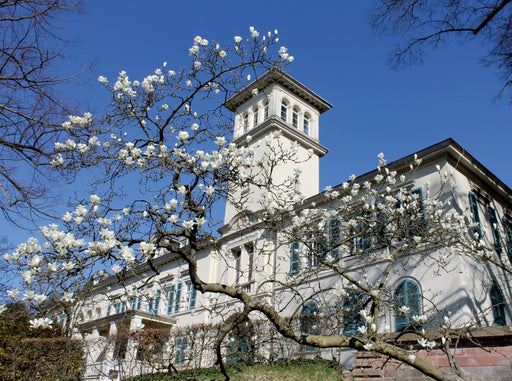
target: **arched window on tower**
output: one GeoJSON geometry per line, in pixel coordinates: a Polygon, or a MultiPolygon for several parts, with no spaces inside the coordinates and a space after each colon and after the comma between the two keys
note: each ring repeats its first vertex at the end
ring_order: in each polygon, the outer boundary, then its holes
{"type": "Polygon", "coordinates": [[[408,330],[413,330],[422,329],[418,325],[414,323],[412,317],[422,315],[421,298],[421,294],[420,289],[417,283],[411,280],[404,280],[396,287],[394,299],[395,315],[395,328],[396,332],[400,332],[408,330]]]}
{"type": "Polygon", "coordinates": [[[259,121],[259,110],[258,106],[254,106],[253,109],[253,123],[252,128],[254,128],[258,125],[259,121]]]}
{"type": "Polygon", "coordinates": [[[503,294],[501,290],[497,284],[493,282],[490,288],[490,292],[491,306],[494,320],[493,323],[494,326],[506,326],[505,307],[505,302],[503,294]]]}
{"type": "Polygon", "coordinates": [[[303,123],[303,132],[307,135],[309,135],[310,127],[310,115],[306,113],[304,116],[303,123]]]}
{"type": "Polygon", "coordinates": [[[295,106],[292,111],[292,123],[293,127],[298,128],[299,112],[299,108],[296,106],[295,106]]]}
{"type": "Polygon", "coordinates": [[[280,115],[281,119],[285,122],[287,121],[288,103],[286,100],[282,100],[281,104],[280,115]]]}
{"type": "Polygon", "coordinates": [[[243,123],[243,133],[246,133],[248,131],[249,125],[249,118],[248,113],[244,113],[242,119],[243,117],[242,125],[243,123]]]}
{"type": "Polygon", "coordinates": [[[267,120],[269,117],[269,104],[268,100],[264,100],[263,105],[263,120],[267,120]]]}

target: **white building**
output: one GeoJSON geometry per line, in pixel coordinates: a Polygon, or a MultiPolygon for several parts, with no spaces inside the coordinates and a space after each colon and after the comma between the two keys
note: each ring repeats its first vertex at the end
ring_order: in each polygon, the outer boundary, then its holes
{"type": "MultiPolygon", "coordinates": [[[[377,331],[401,331],[422,324],[428,329],[443,324],[443,317],[449,315],[453,327],[471,325],[475,327],[511,325],[512,314],[507,303],[512,298],[510,285],[500,264],[509,268],[512,257],[512,191],[453,140],[449,139],[386,165],[388,170],[404,176],[406,180],[391,188],[404,190],[418,203],[429,194],[440,192],[438,199],[447,200],[458,213],[469,209],[485,244],[497,264],[475,260],[471,256],[457,255],[442,263],[445,248],[426,244],[418,255],[402,252],[385,279],[389,302],[379,314],[377,331]],[[414,315],[425,315],[429,321],[416,324],[411,320],[414,315]],[[450,173],[450,187],[442,185],[443,173],[450,173]],[[398,305],[410,308],[407,313],[397,312],[398,305]]],[[[191,339],[201,325],[216,325],[242,304],[223,296],[201,294],[194,289],[185,262],[177,256],[164,253],[153,260],[152,267],[145,264],[121,283],[114,277],[95,281],[92,295],[80,305],[76,330],[89,342],[87,378],[94,379],[137,374],[172,363],[175,367],[207,365],[213,362],[213,353],[207,349],[199,358],[189,359],[188,351],[203,334],[191,339]],[[154,355],[155,363],[143,361],[141,338],[150,329],[171,330],[169,344],[158,349],[167,354],[165,365],[154,355]]],[[[362,294],[355,291],[339,273],[322,265],[321,258],[312,254],[312,246],[319,244],[318,234],[313,234],[311,246],[305,237],[296,240],[261,225],[261,201],[267,191],[249,186],[233,191],[233,199],[240,203],[227,202],[223,227],[219,229],[220,237],[214,242],[205,242],[197,260],[200,278],[205,281],[237,286],[251,295],[258,295],[287,316],[302,316],[299,323],[307,333],[322,333],[337,328],[337,334],[358,335],[357,328],[364,324],[358,311],[365,308],[362,294]],[[320,290],[331,289],[340,292],[337,303],[321,295],[320,290]]],[[[255,156],[265,158],[277,147],[287,149],[293,146],[298,160],[277,163],[270,175],[276,184],[284,180],[299,167],[301,171],[293,184],[285,184],[291,191],[290,200],[299,195],[306,199],[300,208],[313,205],[317,208],[336,208],[337,200],[325,192],[319,193],[319,159],[328,152],[320,142],[320,115],[332,106],[327,102],[287,74],[275,69],[265,74],[229,100],[225,106],[235,113],[234,142],[239,146],[253,146],[255,156]],[[270,144],[257,145],[279,130],[281,136],[270,144]]],[[[323,246],[333,244],[329,259],[358,281],[370,285],[382,279],[381,267],[387,262],[374,259],[365,252],[380,251],[375,235],[355,234],[339,247],[341,213],[325,222],[323,246]]],[[[318,354],[315,348],[290,344],[284,340],[280,344],[272,343],[257,344],[256,352],[261,356],[281,357],[318,354]]],[[[353,359],[353,351],[331,349],[320,352],[349,364],[353,359]]],[[[355,178],[350,185],[374,181],[379,172],[375,170],[355,178]]],[[[351,191],[345,184],[332,189],[342,196],[351,191]]],[[[361,204],[353,201],[353,214],[362,213],[361,204]]]]}

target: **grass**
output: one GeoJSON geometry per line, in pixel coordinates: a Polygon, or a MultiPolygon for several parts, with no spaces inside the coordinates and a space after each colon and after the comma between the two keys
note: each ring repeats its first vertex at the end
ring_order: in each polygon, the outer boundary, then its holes
{"type": "MultiPolygon", "coordinates": [[[[319,359],[310,360],[302,359],[295,360],[282,360],[269,364],[239,364],[228,367],[228,373],[233,381],[334,381],[342,380],[342,367],[338,362],[319,359]]],[[[200,381],[225,380],[222,374],[215,368],[205,368],[207,369],[188,370],[182,371],[177,374],[158,374],[135,377],[132,381],[175,381],[179,380],[200,381]]]]}

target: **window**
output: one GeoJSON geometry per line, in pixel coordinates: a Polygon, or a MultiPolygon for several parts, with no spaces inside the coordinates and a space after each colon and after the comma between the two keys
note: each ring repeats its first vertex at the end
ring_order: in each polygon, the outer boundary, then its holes
{"type": "Polygon", "coordinates": [[[141,308],[141,297],[139,296],[135,296],[137,297],[132,298],[131,303],[131,309],[134,310],[140,310],[141,308]]]}
{"type": "Polygon", "coordinates": [[[507,247],[507,253],[510,260],[512,263],[512,223],[510,218],[506,216],[505,215],[502,219],[502,223],[505,234],[507,247]]]}
{"type": "Polygon", "coordinates": [[[180,365],[185,362],[185,355],[187,348],[188,344],[186,338],[178,338],[176,344],[175,364],[180,365]]]}
{"type": "Polygon", "coordinates": [[[488,208],[489,218],[493,234],[494,244],[497,253],[501,254],[502,252],[502,244],[501,235],[499,229],[497,214],[495,209],[490,206],[488,208]]]}
{"type": "Polygon", "coordinates": [[[188,283],[187,288],[187,295],[188,305],[189,309],[193,309],[196,307],[196,303],[197,291],[192,283],[188,283]]]}
{"type": "Polygon", "coordinates": [[[106,315],[106,316],[110,316],[111,311],[111,307],[112,307],[110,303],[107,308],[106,315]]]}
{"type": "Polygon", "coordinates": [[[235,283],[237,286],[240,282],[241,272],[241,250],[239,249],[233,251],[233,255],[235,260],[235,283]]]}
{"type": "Polygon", "coordinates": [[[258,106],[255,106],[253,109],[253,128],[257,126],[258,124],[259,111],[258,106]]]}
{"type": "Polygon", "coordinates": [[[343,307],[343,334],[346,336],[353,336],[358,333],[357,328],[367,325],[365,319],[361,316],[361,312],[364,308],[365,301],[364,300],[364,296],[360,291],[350,290],[346,298],[344,299],[342,307],[343,307]]]}
{"type": "Polygon", "coordinates": [[[298,127],[299,109],[296,107],[294,107],[292,113],[292,125],[297,128],[299,128],[298,127]]]}
{"type": "MultiPolygon", "coordinates": [[[[300,328],[303,333],[310,334],[314,335],[319,333],[317,322],[318,324],[318,318],[319,308],[317,303],[313,301],[308,301],[303,307],[301,311],[300,318],[301,318],[300,323],[300,328]]],[[[306,346],[306,351],[313,351],[317,348],[310,346],[306,346]]]]}
{"type": "Polygon", "coordinates": [[[249,283],[252,282],[253,274],[254,251],[254,246],[250,245],[246,245],[248,246],[245,246],[247,254],[248,254],[248,281],[249,283]]]}
{"type": "Polygon", "coordinates": [[[370,227],[372,223],[370,214],[365,213],[360,219],[355,230],[352,234],[356,235],[355,236],[354,248],[356,253],[365,252],[370,250],[374,247],[375,243],[375,236],[372,235],[372,232],[370,227]]]}
{"type": "Polygon", "coordinates": [[[175,303],[175,299],[176,285],[172,284],[168,292],[168,299],[167,310],[167,314],[172,314],[174,310],[175,303]]]}
{"type": "Polygon", "coordinates": [[[266,120],[268,119],[269,115],[269,104],[267,100],[265,100],[263,104],[264,114],[263,119],[266,120]]]}
{"type": "Polygon", "coordinates": [[[474,232],[477,233],[479,238],[482,238],[482,233],[480,225],[480,219],[479,215],[478,202],[477,198],[475,194],[471,192],[470,191],[468,195],[469,199],[470,207],[472,214],[473,218],[473,222],[477,225],[475,228],[474,232]]]}
{"type": "Polygon", "coordinates": [[[298,242],[294,242],[291,244],[290,259],[290,274],[292,275],[297,274],[300,270],[300,243],[298,242]]]}
{"type": "Polygon", "coordinates": [[[419,287],[417,283],[411,280],[403,280],[397,287],[395,291],[394,301],[395,313],[395,331],[400,332],[407,330],[416,330],[421,328],[412,322],[412,317],[422,315],[421,300],[421,295],[419,287]]]}
{"type": "Polygon", "coordinates": [[[179,282],[176,284],[172,284],[168,292],[168,299],[167,314],[170,314],[179,312],[181,304],[181,296],[182,284],[183,283],[179,282]]]}
{"type": "Polygon", "coordinates": [[[322,243],[318,242],[313,242],[311,243],[310,244],[310,248],[308,252],[307,264],[309,268],[314,268],[319,266],[320,264],[319,259],[318,261],[319,256],[323,256],[325,251],[324,246],[322,243]]]}
{"type": "Polygon", "coordinates": [[[154,314],[158,314],[160,299],[161,294],[161,290],[157,290],[155,296],[149,300],[148,307],[148,312],[154,314]]]}
{"type": "Polygon", "coordinates": [[[246,133],[248,131],[249,127],[249,118],[247,113],[246,112],[243,116],[243,133],[246,133]]]}
{"type": "Polygon", "coordinates": [[[505,310],[504,305],[505,301],[501,290],[497,284],[493,282],[490,288],[490,296],[493,315],[494,320],[493,325],[496,326],[506,326],[505,310]]]}
{"type": "Polygon", "coordinates": [[[115,312],[116,314],[121,313],[126,311],[126,303],[120,301],[116,303],[114,307],[115,308],[115,312]]]}
{"type": "Polygon", "coordinates": [[[303,132],[308,135],[309,135],[310,122],[310,118],[308,114],[307,113],[304,117],[303,122],[303,132]]]}
{"type": "Polygon", "coordinates": [[[287,116],[288,106],[286,101],[284,99],[281,104],[280,116],[283,121],[286,122],[287,120],[287,116]]]}

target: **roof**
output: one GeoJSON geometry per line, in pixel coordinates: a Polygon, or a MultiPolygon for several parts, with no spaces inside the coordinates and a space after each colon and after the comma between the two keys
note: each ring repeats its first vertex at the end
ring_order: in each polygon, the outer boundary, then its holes
{"type": "MultiPolygon", "coordinates": [[[[512,190],[495,175],[468,152],[464,148],[451,138],[447,139],[387,164],[386,168],[392,171],[400,172],[409,170],[409,166],[414,163],[417,159],[421,160],[423,166],[434,161],[441,156],[445,155],[447,159],[457,170],[474,179],[477,179],[491,189],[507,203],[512,207],[512,190]]],[[[376,169],[355,177],[355,182],[362,183],[366,181],[370,181],[380,172],[376,169]]],[[[305,204],[312,202],[318,202],[324,198],[324,192],[305,200],[305,204]]],[[[342,184],[338,184],[335,189],[341,188],[342,184]]]]}
{"type": "Polygon", "coordinates": [[[331,104],[322,98],[298,81],[278,68],[272,68],[263,75],[248,85],[226,101],[224,106],[234,113],[237,108],[248,100],[254,96],[252,92],[255,88],[261,91],[275,83],[279,84],[305,101],[322,113],[332,108],[331,104]]]}

